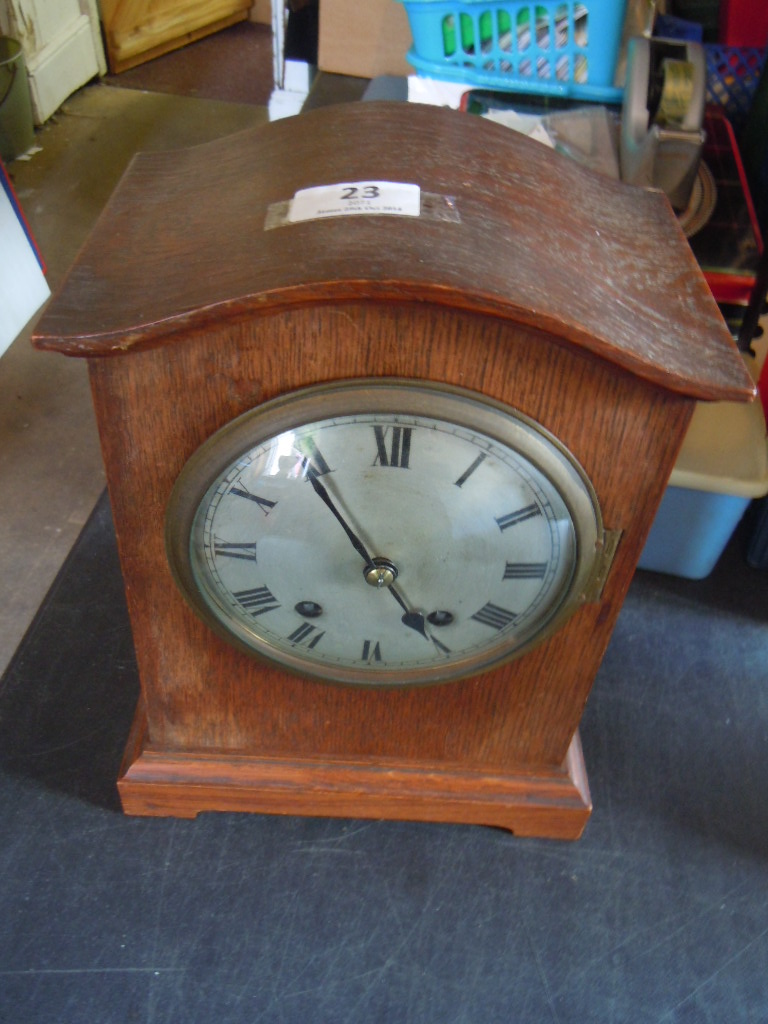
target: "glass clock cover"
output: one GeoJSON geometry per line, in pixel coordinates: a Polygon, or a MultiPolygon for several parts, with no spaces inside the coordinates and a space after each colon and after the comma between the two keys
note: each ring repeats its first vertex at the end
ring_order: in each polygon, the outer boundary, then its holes
{"type": "Polygon", "coordinates": [[[305,675],[348,684],[401,686],[443,682],[480,672],[523,652],[548,635],[578,606],[593,571],[602,527],[597,500],[583,471],[563,446],[530,419],[472,393],[418,382],[381,379],[312,387],[262,405],[223,428],[198,450],[181,473],[168,507],[166,536],[169,561],[181,590],[196,612],[219,634],[242,649],[305,675]]]}

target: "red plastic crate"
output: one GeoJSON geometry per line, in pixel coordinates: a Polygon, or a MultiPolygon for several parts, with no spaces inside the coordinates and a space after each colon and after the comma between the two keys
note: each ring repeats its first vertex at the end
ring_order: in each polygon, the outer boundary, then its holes
{"type": "Polygon", "coordinates": [[[764,48],[768,42],[768,5],[762,0],[721,0],[719,15],[719,42],[727,46],[764,48]]]}

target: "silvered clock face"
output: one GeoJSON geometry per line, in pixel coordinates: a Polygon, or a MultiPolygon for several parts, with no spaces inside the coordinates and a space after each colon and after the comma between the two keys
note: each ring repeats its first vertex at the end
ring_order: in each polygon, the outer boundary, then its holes
{"type": "Polygon", "coordinates": [[[167,533],[170,564],[188,601],[217,632],[241,648],[303,674],[358,685],[413,685],[442,682],[485,670],[543,640],[575,608],[593,568],[601,518],[591,488],[572,456],[531,420],[470,393],[411,382],[384,379],[324,386],[298,392],[253,410],[218,432],[191,459],[178,481],[168,509],[167,533]]]}

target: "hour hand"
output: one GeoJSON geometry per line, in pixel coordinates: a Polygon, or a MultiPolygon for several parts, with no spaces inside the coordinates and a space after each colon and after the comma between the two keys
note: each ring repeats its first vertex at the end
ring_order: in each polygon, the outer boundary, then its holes
{"type": "Polygon", "coordinates": [[[403,614],[401,621],[407,626],[413,629],[433,644],[438,651],[445,655],[449,655],[451,653],[449,648],[436,638],[432,633],[427,631],[425,616],[418,612],[407,612],[403,614]]]}
{"type": "Polygon", "coordinates": [[[406,611],[401,618],[402,623],[409,627],[422,635],[429,641],[430,637],[426,629],[426,620],[423,614],[413,611],[406,611]]]}
{"type": "Polygon", "coordinates": [[[401,618],[402,623],[422,635],[426,639],[430,639],[429,635],[426,630],[426,620],[422,613],[412,610],[399,591],[393,584],[398,574],[396,566],[387,558],[374,558],[371,565],[366,569],[365,576],[367,582],[371,585],[381,588],[386,587],[404,612],[401,618]]]}

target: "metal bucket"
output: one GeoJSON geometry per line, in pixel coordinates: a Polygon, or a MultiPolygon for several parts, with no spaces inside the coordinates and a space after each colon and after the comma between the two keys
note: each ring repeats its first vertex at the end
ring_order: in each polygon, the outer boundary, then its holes
{"type": "Polygon", "coordinates": [[[34,142],[34,130],[29,87],[23,53],[19,42],[10,38],[0,36],[0,158],[6,161],[10,161],[21,155],[31,148],[34,142]]]}

